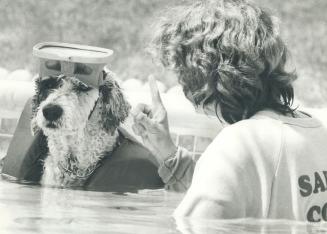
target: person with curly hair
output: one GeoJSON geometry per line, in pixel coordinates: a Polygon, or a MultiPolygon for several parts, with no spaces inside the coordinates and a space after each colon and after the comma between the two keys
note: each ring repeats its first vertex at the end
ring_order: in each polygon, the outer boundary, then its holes
{"type": "Polygon", "coordinates": [[[159,173],[166,185],[167,189],[178,191],[187,191],[185,197],[175,211],[176,216],[215,218],[237,218],[246,217],[306,220],[313,222],[327,220],[327,164],[325,158],[327,154],[327,131],[317,119],[292,107],[294,97],[293,82],[297,77],[295,72],[288,72],[286,68],[288,54],[287,49],[278,32],[278,22],[270,12],[246,0],[208,0],[178,7],[160,21],[159,32],[154,41],[154,46],[164,66],[175,71],[186,97],[198,108],[202,109],[209,115],[216,115],[220,121],[228,124],[216,137],[196,163],[192,158],[191,153],[179,146],[175,146],[170,136],[167,114],[154,80],[150,80],[152,94],[153,106],[142,104],[138,105],[133,112],[135,133],[141,136],[145,145],[153,152],[160,164],[159,173]]]}

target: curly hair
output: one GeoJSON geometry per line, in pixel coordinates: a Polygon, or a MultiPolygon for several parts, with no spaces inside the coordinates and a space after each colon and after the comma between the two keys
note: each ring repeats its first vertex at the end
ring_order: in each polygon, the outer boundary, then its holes
{"type": "Polygon", "coordinates": [[[183,87],[184,93],[191,96],[194,104],[204,106],[214,102],[217,116],[218,105],[224,120],[230,124],[250,117],[262,109],[269,108],[281,113],[294,115],[294,111],[291,107],[293,102],[294,94],[292,83],[297,77],[295,72],[287,72],[285,68],[288,53],[285,45],[279,35],[277,21],[269,12],[245,0],[224,0],[208,1],[203,0],[188,6],[179,6],[160,21],[159,30],[153,41],[153,45],[158,53],[160,59],[164,66],[172,68],[177,73],[179,82],[183,87]]]}

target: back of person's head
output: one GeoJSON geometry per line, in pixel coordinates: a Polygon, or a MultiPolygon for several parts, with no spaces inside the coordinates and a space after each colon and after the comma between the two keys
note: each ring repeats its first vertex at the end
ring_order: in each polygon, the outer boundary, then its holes
{"type": "Polygon", "coordinates": [[[296,74],[285,70],[285,66],[287,58],[287,48],[278,33],[277,20],[267,11],[246,0],[211,0],[198,2],[187,6],[181,6],[171,10],[169,14],[160,21],[159,32],[155,38],[154,43],[163,64],[175,70],[185,93],[192,97],[195,104],[205,106],[210,103],[219,106],[221,114],[225,121],[233,123],[250,117],[262,109],[269,108],[284,114],[293,114],[292,103],[294,94],[292,84],[296,78],[296,74]]]}

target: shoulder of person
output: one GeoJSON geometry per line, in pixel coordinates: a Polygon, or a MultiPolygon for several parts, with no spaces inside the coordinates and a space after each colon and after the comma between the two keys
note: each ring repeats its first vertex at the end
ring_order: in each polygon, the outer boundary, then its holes
{"type": "Polygon", "coordinates": [[[260,162],[266,162],[274,168],[278,160],[278,159],[282,145],[282,122],[277,119],[261,116],[255,117],[235,123],[224,128],[215,138],[203,154],[200,161],[218,161],[227,160],[239,164],[252,162],[256,164],[260,162]],[[212,158],[211,160],[204,160],[207,158],[212,158]]]}

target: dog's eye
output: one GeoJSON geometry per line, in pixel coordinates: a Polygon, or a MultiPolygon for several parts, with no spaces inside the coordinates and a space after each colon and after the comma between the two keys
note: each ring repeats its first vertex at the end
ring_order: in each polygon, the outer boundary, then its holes
{"type": "Polygon", "coordinates": [[[75,90],[85,92],[89,91],[93,88],[87,85],[82,82],[78,82],[78,83],[74,85],[75,90]]]}
{"type": "Polygon", "coordinates": [[[59,87],[61,83],[61,80],[56,77],[48,77],[44,78],[41,82],[41,89],[45,89],[47,90],[51,89],[55,89],[59,87]]]}

